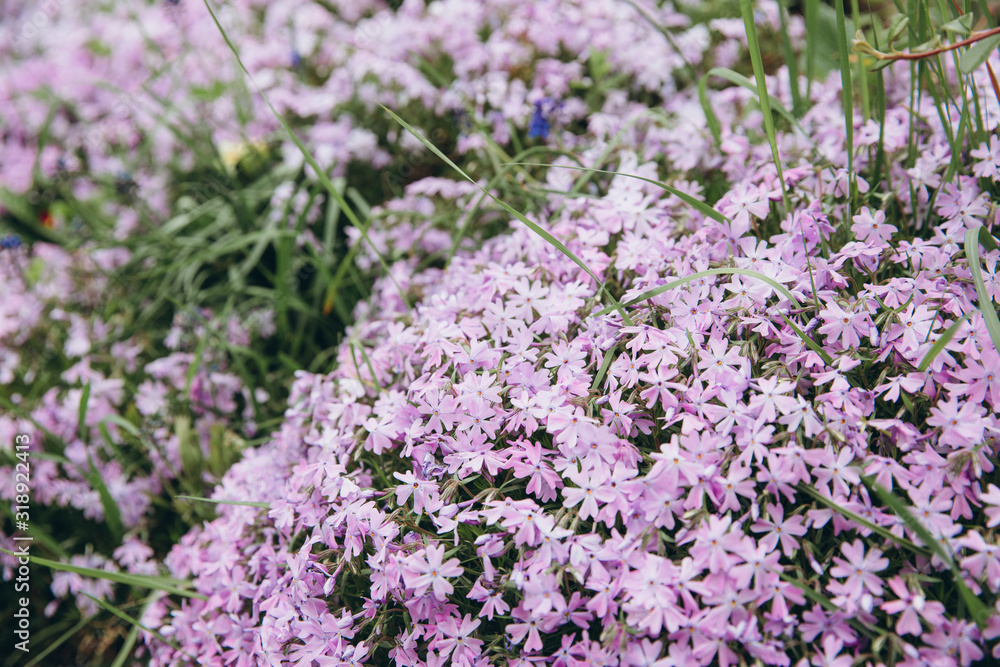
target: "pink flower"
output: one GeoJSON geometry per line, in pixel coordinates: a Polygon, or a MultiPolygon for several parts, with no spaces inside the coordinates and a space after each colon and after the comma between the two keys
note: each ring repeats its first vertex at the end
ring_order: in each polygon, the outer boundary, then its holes
{"type": "Polygon", "coordinates": [[[900,577],[896,576],[888,580],[889,586],[899,599],[882,604],[881,608],[889,614],[896,614],[903,612],[896,624],[896,631],[899,635],[912,634],[919,637],[923,632],[920,621],[920,616],[933,628],[945,622],[944,611],[944,605],[939,602],[927,601],[922,593],[912,593],[900,577]]]}
{"type": "Polygon", "coordinates": [[[787,521],[783,521],[784,509],[781,504],[768,504],[766,508],[770,519],[759,519],[752,526],[753,532],[764,532],[768,533],[761,538],[760,543],[769,549],[773,549],[779,542],[786,557],[792,557],[799,546],[798,541],[794,538],[803,536],[808,532],[805,524],[805,519],[800,515],[789,517],[787,521]]]}
{"type": "Polygon", "coordinates": [[[833,557],[834,566],[830,570],[831,576],[848,579],[844,582],[845,591],[854,596],[860,596],[865,589],[874,595],[881,595],[883,588],[883,580],[875,573],[885,569],[889,564],[889,560],[882,557],[882,551],[873,548],[866,554],[863,542],[859,538],[852,543],[842,545],[841,551],[847,558],[833,557]]]}
{"type": "Polygon", "coordinates": [[[927,425],[941,427],[940,443],[958,447],[974,445],[981,443],[985,434],[986,423],[983,416],[987,411],[981,406],[969,401],[961,401],[956,398],[952,398],[947,401],[939,403],[930,410],[931,414],[927,419],[927,425]]]}
{"type": "Polygon", "coordinates": [[[988,487],[988,492],[981,495],[980,501],[989,506],[984,509],[988,522],[986,527],[991,528],[1000,525],[1000,489],[996,485],[991,483],[988,487]]]}
{"type": "Polygon", "coordinates": [[[839,638],[831,635],[826,635],[823,640],[823,648],[822,653],[818,653],[814,655],[811,661],[816,667],[851,667],[854,663],[854,658],[849,655],[842,655],[843,643],[839,638]]]}
{"type": "Polygon", "coordinates": [[[828,307],[820,312],[820,316],[826,323],[817,330],[828,338],[832,342],[841,341],[843,348],[849,349],[855,348],[860,344],[862,337],[867,338],[870,330],[870,326],[867,313],[846,311],[836,302],[827,304],[828,307]]]}
{"type": "Polygon", "coordinates": [[[435,599],[443,601],[454,591],[452,584],[446,578],[460,576],[464,570],[459,564],[459,560],[454,558],[442,563],[445,549],[443,545],[428,547],[415,553],[406,559],[403,572],[408,587],[415,589],[415,595],[422,596],[432,587],[435,599]]]}
{"type": "Polygon", "coordinates": [[[863,207],[860,213],[852,218],[853,223],[852,230],[856,239],[870,244],[887,243],[894,233],[898,231],[895,226],[885,223],[885,212],[879,209],[873,213],[868,207],[863,207]]]}
{"type": "Polygon", "coordinates": [[[462,667],[470,667],[475,659],[481,654],[483,641],[470,636],[473,631],[480,626],[481,621],[472,619],[467,613],[460,622],[451,616],[439,625],[439,629],[444,633],[444,638],[437,640],[433,647],[446,657],[454,651],[452,658],[452,664],[462,667]]]}
{"type": "Polygon", "coordinates": [[[528,652],[539,650],[543,648],[540,632],[539,622],[531,618],[527,611],[520,606],[512,612],[512,616],[522,622],[516,623],[507,623],[506,630],[514,644],[519,644],[527,638],[524,645],[524,650],[528,652]]]}

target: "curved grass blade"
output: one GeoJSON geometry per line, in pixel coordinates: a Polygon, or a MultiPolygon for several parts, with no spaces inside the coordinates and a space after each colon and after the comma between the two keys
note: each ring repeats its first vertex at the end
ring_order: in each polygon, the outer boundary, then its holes
{"type": "MultiPolygon", "coordinates": [[[[759,92],[755,83],[746,77],[728,68],[714,67],[707,72],[701,79],[707,83],[707,78],[711,76],[717,76],[751,91],[759,96],[759,92]]],[[[786,119],[797,130],[815,146],[815,142],[798,120],[779,100],[772,95],[768,95],[768,100],[772,109],[786,119]]],[[[707,95],[702,101],[703,107],[707,101],[707,95]]],[[[715,118],[714,111],[711,117],[715,118]]]]}
{"type": "MultiPolygon", "coordinates": [[[[644,292],[634,299],[622,305],[631,306],[659,295],[663,293],[710,275],[735,274],[745,275],[762,280],[780,293],[798,310],[802,306],[785,287],[771,278],[752,270],[737,268],[717,268],[699,272],[644,292]]],[[[595,314],[599,316],[606,314],[611,311],[607,308],[595,314]]]]}
{"type": "Polygon", "coordinates": [[[779,181],[782,185],[782,198],[785,210],[790,212],[790,204],[783,174],[782,164],[777,144],[775,127],[771,110],[770,97],[768,93],[760,48],[756,28],[752,0],[740,0],[740,9],[743,17],[760,104],[763,115],[765,130],[771,149],[779,181]]]}
{"type": "Polygon", "coordinates": [[[997,249],[997,243],[990,233],[982,225],[967,231],[965,238],[965,252],[976,290],[980,309],[990,337],[996,349],[1000,352],[1000,323],[993,302],[986,289],[982,274],[979,257],[979,244],[981,243],[991,250],[997,249]]]}
{"type": "Polygon", "coordinates": [[[937,340],[917,367],[918,371],[923,372],[927,370],[934,359],[954,337],[961,326],[969,317],[969,314],[965,314],[958,320],[951,325],[937,340]]]}
{"type": "Polygon", "coordinates": [[[589,172],[623,176],[650,183],[661,188],[670,194],[677,197],[700,212],[705,216],[724,224],[730,224],[730,220],[721,213],[702,201],[697,199],[691,195],[659,181],[632,174],[610,170],[605,170],[587,167],[568,165],[553,165],[541,163],[520,162],[522,163],[508,163],[523,166],[539,166],[552,168],[571,169],[589,172]]]}
{"type": "Polygon", "coordinates": [[[361,235],[365,239],[376,254],[386,275],[396,286],[400,293],[401,298],[408,311],[412,310],[411,305],[405,294],[394,278],[383,255],[371,240],[368,234],[368,225],[363,225],[349,205],[343,194],[334,186],[325,170],[319,165],[311,153],[290,126],[282,114],[280,114],[257,84],[243,62],[238,51],[207,0],[203,1],[228,47],[232,52],[239,66],[254,85],[263,100],[282,127],[298,148],[307,163],[312,168],[321,184],[354,227],[358,229],[361,235]]]}
{"type": "MultiPolygon", "coordinates": [[[[159,590],[176,595],[206,600],[206,596],[200,594],[182,587],[191,585],[191,583],[166,577],[159,577],[113,572],[63,563],[35,556],[27,556],[31,562],[56,570],[71,572],[85,576],[102,579],[152,590],[159,590]]],[[[0,549],[1,552],[14,556],[19,555],[5,549],[0,549]]]]}
{"type": "Polygon", "coordinates": [[[416,138],[439,158],[455,170],[467,180],[486,192],[489,197],[533,231],[562,253],[587,273],[597,284],[599,292],[607,294],[612,303],[612,308],[618,311],[627,325],[632,326],[631,321],[619,302],[607,290],[603,282],[592,271],[587,265],[561,242],[545,230],[516,210],[489,192],[473,179],[431,142],[424,137],[399,116],[383,105],[382,108],[399,124],[416,138]]]}
{"type": "Polygon", "coordinates": [[[222,504],[238,506],[244,506],[268,509],[269,507],[268,503],[249,501],[218,500],[200,497],[181,495],[177,495],[176,499],[196,501],[218,504],[222,504]]]}
{"type": "Polygon", "coordinates": [[[554,153],[571,158],[579,162],[579,158],[570,152],[546,146],[536,146],[525,150],[515,156],[512,162],[504,163],[495,175],[490,180],[471,209],[466,212],[463,223],[458,227],[457,232],[454,236],[452,245],[447,258],[447,264],[451,262],[474,219],[487,195],[488,191],[494,190],[504,177],[517,166],[531,164],[523,162],[524,158],[539,153],[554,153]]]}
{"type": "Polygon", "coordinates": [[[808,347],[819,355],[828,366],[832,366],[834,361],[827,351],[803,331],[789,318],[783,313],[779,313],[784,320],[808,347]]]}
{"type": "Polygon", "coordinates": [[[78,632],[91,622],[96,619],[99,614],[93,614],[93,615],[83,618],[53,642],[47,643],[44,649],[23,665],[23,667],[32,667],[40,662],[52,652],[71,638],[78,632]]]}
{"type": "Polygon", "coordinates": [[[965,582],[962,572],[949,551],[930,532],[917,518],[906,504],[895,495],[874,482],[872,477],[861,477],[864,484],[879,497],[881,501],[906,523],[907,527],[911,529],[930,550],[949,566],[953,575],[954,582],[968,611],[971,615],[973,620],[981,630],[985,628],[986,623],[992,614],[982,601],[970,590],[965,582]]]}
{"type": "Polygon", "coordinates": [[[804,484],[799,484],[796,489],[808,495],[857,524],[863,526],[887,540],[895,543],[900,546],[925,556],[931,556],[931,550],[920,546],[910,540],[896,535],[884,527],[874,523],[836,503],[833,499],[824,496],[811,486],[804,484]]]}
{"type": "Polygon", "coordinates": [[[837,32],[836,37],[839,56],[839,63],[841,74],[842,105],[845,122],[846,148],[848,165],[848,173],[850,185],[850,208],[853,212],[853,205],[857,192],[857,183],[854,169],[853,104],[853,92],[851,75],[850,54],[847,38],[844,2],[834,2],[836,12],[837,32]]]}

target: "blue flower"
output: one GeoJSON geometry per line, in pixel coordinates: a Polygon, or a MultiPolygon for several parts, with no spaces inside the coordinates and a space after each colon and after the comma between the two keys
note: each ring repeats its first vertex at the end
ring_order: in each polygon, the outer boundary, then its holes
{"type": "Polygon", "coordinates": [[[302,57],[300,53],[294,48],[291,53],[291,69],[297,69],[301,66],[302,62],[302,57]]]}
{"type": "Polygon", "coordinates": [[[0,249],[16,249],[23,245],[19,236],[15,234],[11,234],[0,238],[0,249]]]}
{"type": "Polygon", "coordinates": [[[538,138],[547,139],[551,128],[544,109],[543,104],[544,100],[535,102],[535,108],[530,121],[528,131],[528,138],[538,138]]]}

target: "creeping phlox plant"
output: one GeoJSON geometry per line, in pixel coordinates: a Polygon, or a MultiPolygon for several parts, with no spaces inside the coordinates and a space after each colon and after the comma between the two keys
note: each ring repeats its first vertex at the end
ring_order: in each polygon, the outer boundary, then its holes
{"type": "MultiPolygon", "coordinates": [[[[785,181],[778,180],[755,106],[743,91],[707,92],[721,133],[716,146],[694,90],[672,92],[651,115],[646,105],[612,97],[573,144],[585,166],[615,165],[614,178],[553,167],[533,174],[548,195],[530,215],[567,253],[513,218],[508,232],[436,269],[421,261],[439,245],[415,233],[396,233],[402,256],[340,348],[335,372],[299,376],[281,431],[228,472],[216,500],[267,503],[267,509],[235,505],[185,538],[166,561],[175,577],[191,577],[206,600],[162,601],[144,618],[178,646],[150,641],[153,663],[351,664],[462,665],[550,663],[556,665],[966,665],[997,658],[1000,496],[996,471],[1000,359],[962,251],[966,231],[993,226],[994,143],[975,147],[969,169],[954,161],[947,138],[960,113],[942,117],[929,97],[911,98],[908,68],[886,69],[886,123],[857,120],[852,173],[837,105],[840,77],[812,84],[812,110],[776,137],[785,181]],[[699,201],[707,184],[726,186],[712,207],[698,207],[651,182],[660,180],[699,201]]],[[[478,189],[458,190],[417,182],[402,201],[387,205],[399,230],[419,230],[428,216],[477,206],[478,189]]],[[[991,90],[978,88],[983,124],[992,133],[999,117],[991,90]]],[[[974,269],[995,296],[997,250],[974,269]]]]}
{"type": "MultiPolygon", "coordinates": [[[[736,67],[759,46],[737,18],[694,23],[674,7],[632,2],[405,1],[392,10],[374,2],[237,3],[210,18],[188,1],[169,4],[189,20],[152,36],[153,45],[205,34],[208,51],[221,58],[236,50],[257,86],[286,118],[322,169],[350,180],[352,169],[381,175],[386,201],[372,207],[351,201],[364,220],[345,231],[355,265],[380,276],[337,350],[334,371],[296,373],[284,420],[264,445],[246,450],[212,493],[220,515],[182,536],[164,561],[170,576],[192,582],[193,596],[151,598],[140,618],[143,658],[153,665],[515,665],[730,666],[971,665],[1000,659],[1000,473],[1000,354],[991,318],[1000,286],[993,230],[1000,169],[1000,101],[990,79],[1000,61],[994,53],[970,76],[956,59],[881,69],[880,92],[844,123],[842,86],[852,66],[806,84],[782,68],[759,80],[774,98],[762,107],[759,88],[697,86],[711,67],[736,67]],[[770,107],[800,111],[774,128],[770,107]],[[427,133],[396,122],[379,103],[427,133]]],[[[212,109],[274,129],[263,98],[222,95],[224,76],[191,64],[201,88],[180,110],[212,109]]],[[[175,353],[143,367],[152,380],[135,386],[136,408],[166,391],[192,392],[191,359],[175,353]]],[[[765,1],[755,16],[761,32],[802,40],[804,23],[765,1]]],[[[104,399],[109,412],[127,403],[88,375],[63,402],[104,399]]],[[[301,243],[322,246],[313,199],[293,203],[308,219],[301,243]]],[[[156,570],[141,542],[126,542],[119,564],[156,570]]],[[[56,418],[42,425],[69,440],[83,430],[56,418]]],[[[111,594],[67,576],[59,591],[111,594]]],[[[287,141],[277,149],[292,166],[302,159],[287,141]]],[[[53,128],[72,148],[74,124],[53,128]]],[[[92,432],[74,450],[102,447],[92,432]]]]}

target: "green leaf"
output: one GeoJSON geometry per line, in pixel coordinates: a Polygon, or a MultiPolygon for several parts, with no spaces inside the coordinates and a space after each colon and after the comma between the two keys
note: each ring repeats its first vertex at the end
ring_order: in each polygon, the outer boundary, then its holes
{"type": "Polygon", "coordinates": [[[136,438],[140,438],[140,431],[134,424],[121,416],[116,414],[113,414],[106,417],[102,420],[102,423],[109,422],[114,424],[127,432],[136,438]]]}
{"type": "Polygon", "coordinates": [[[785,321],[808,347],[818,354],[828,366],[832,366],[834,362],[833,358],[829,354],[825,349],[803,331],[789,318],[783,313],[779,313],[785,321]]]}
{"type": "MultiPolygon", "coordinates": [[[[192,583],[167,577],[161,577],[113,572],[63,563],[35,556],[27,556],[31,562],[56,570],[71,572],[85,576],[107,580],[123,584],[154,590],[159,590],[176,595],[206,600],[206,596],[187,589],[192,583]]],[[[19,555],[5,549],[0,549],[1,552],[14,556],[19,555]]]]}
{"type": "Polygon", "coordinates": [[[647,182],[657,186],[691,206],[707,217],[724,224],[732,224],[729,219],[706,203],[695,198],[691,195],[659,181],[632,174],[611,170],[607,170],[571,165],[551,165],[544,163],[521,162],[504,164],[516,164],[522,166],[534,166],[577,170],[594,173],[600,173],[621,176],[647,182]]]}
{"type": "Polygon", "coordinates": [[[243,501],[221,500],[190,496],[179,495],[174,498],[179,499],[196,501],[219,504],[225,504],[239,506],[246,506],[266,509],[270,508],[268,504],[263,502],[243,501]]]}
{"type": "Polygon", "coordinates": [[[976,290],[979,303],[979,308],[991,339],[996,349],[1000,352],[1000,323],[993,302],[986,289],[979,258],[979,243],[984,245],[991,251],[997,249],[997,242],[984,227],[978,226],[967,231],[965,239],[965,252],[976,290]]]}
{"type": "Polygon", "coordinates": [[[798,484],[796,489],[812,497],[828,507],[854,522],[870,530],[885,539],[916,553],[927,556],[931,553],[928,548],[920,547],[910,540],[895,535],[889,529],[874,523],[847,509],[833,500],[821,494],[814,488],[806,484],[798,484]]]}
{"type": "MultiPolygon", "coordinates": [[[[371,240],[368,234],[368,225],[362,223],[347,202],[343,193],[334,186],[328,174],[318,163],[312,154],[291,127],[283,115],[279,113],[253,78],[241,59],[238,51],[208,1],[204,3],[216,26],[244,73],[253,83],[264,102],[302,154],[306,162],[314,171],[321,184],[351,223],[360,233],[362,237],[376,254],[385,273],[396,286],[399,292],[401,300],[408,311],[412,309],[409,300],[391,272],[383,254],[371,240]]],[[[326,296],[326,302],[332,305],[337,291],[337,286],[342,275],[338,269],[338,275],[334,277],[335,284],[330,286],[326,296]]],[[[360,244],[355,244],[341,265],[345,267],[352,259],[360,244]]]]}
{"type": "MultiPolygon", "coordinates": [[[[124,643],[115,660],[110,667],[125,667],[128,660],[132,655],[132,651],[138,638],[138,633],[141,626],[137,623],[132,625],[128,635],[126,637],[124,643]]],[[[144,606],[140,617],[155,603],[158,597],[157,595],[152,595],[148,600],[144,606]]]]}
{"type": "Polygon", "coordinates": [[[614,355],[617,350],[618,345],[616,343],[606,352],[598,372],[595,377],[591,387],[591,391],[595,392],[599,390],[602,382],[614,358],[614,355]]]}
{"type": "Polygon", "coordinates": [[[970,46],[961,57],[959,65],[961,71],[965,74],[969,74],[985,63],[991,53],[1000,46],[1000,35],[995,35],[982,40],[970,46]]]}
{"type": "MultiPolygon", "coordinates": [[[[886,46],[891,47],[892,43],[909,27],[910,20],[908,16],[904,14],[896,14],[892,19],[886,34],[886,46]]],[[[967,16],[971,17],[973,15],[969,14],[967,16]]]]}
{"type": "Polygon", "coordinates": [[[119,509],[115,501],[94,464],[88,451],[88,458],[91,468],[87,475],[88,481],[94,489],[98,491],[104,513],[105,522],[116,543],[120,543],[124,534],[124,528],[119,509]]]}
{"type": "Polygon", "coordinates": [[[745,27],[753,70],[755,76],[759,101],[763,115],[765,131],[770,145],[773,159],[777,171],[778,179],[782,185],[781,192],[785,211],[791,210],[783,174],[782,161],[779,154],[776,137],[776,132],[771,110],[771,98],[767,91],[766,79],[755,22],[754,8],[752,0],[740,0],[739,4],[745,27]]]}
{"type": "MultiPolygon", "coordinates": [[[[726,268],[708,269],[657,287],[642,293],[634,299],[622,305],[631,306],[706,276],[726,274],[736,274],[745,275],[759,279],[768,284],[780,293],[798,310],[802,306],[785,287],[771,278],[750,269],[734,268],[726,268]]],[[[611,309],[600,310],[596,315],[607,314],[611,309]]]]}
{"type": "Polygon", "coordinates": [[[439,158],[455,170],[467,180],[475,185],[508,212],[549,243],[581,268],[594,280],[598,287],[598,294],[606,293],[612,302],[614,309],[618,311],[625,323],[631,327],[632,322],[619,303],[606,289],[604,284],[591,270],[587,265],[561,242],[545,230],[516,210],[486,190],[431,142],[424,137],[405,121],[389,109],[383,105],[382,107],[391,117],[439,158]]]}
{"type": "Polygon", "coordinates": [[[958,330],[969,316],[969,314],[965,314],[958,320],[953,323],[937,340],[917,367],[917,371],[925,372],[936,357],[955,336],[958,330]]]}
{"type": "Polygon", "coordinates": [[[708,77],[711,73],[711,71],[700,77],[698,84],[698,92],[699,100],[705,116],[707,125],[717,147],[721,142],[721,126],[711,106],[710,100],[708,99],[707,88],[708,77]]]}
{"type": "Polygon", "coordinates": [[[930,532],[917,518],[906,504],[895,495],[874,482],[874,477],[862,477],[862,481],[885,504],[906,523],[907,527],[911,529],[929,549],[935,553],[952,570],[954,582],[969,613],[980,629],[984,629],[991,613],[984,603],[972,593],[965,582],[962,570],[957,565],[951,553],[930,532]]]}
{"type": "Polygon", "coordinates": [[[138,620],[133,618],[105,601],[89,594],[83,591],[84,595],[93,601],[103,609],[109,612],[133,626],[133,629],[140,629],[151,634],[160,641],[170,646],[192,660],[196,659],[186,652],[175,642],[168,639],[155,630],[146,626],[141,624],[138,620]]]}
{"type": "Polygon", "coordinates": [[[86,425],[86,419],[87,411],[91,390],[91,384],[87,383],[84,387],[82,392],[78,409],[78,431],[80,440],[85,443],[89,442],[89,432],[86,425]]]}
{"type": "Polygon", "coordinates": [[[882,60],[878,60],[870,67],[868,71],[873,72],[881,70],[886,68],[892,65],[894,61],[890,59],[886,59],[882,60]]]}
{"type": "Polygon", "coordinates": [[[942,25],[940,29],[944,31],[966,36],[971,34],[973,15],[972,13],[966,13],[942,25]]]}

